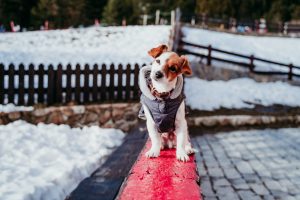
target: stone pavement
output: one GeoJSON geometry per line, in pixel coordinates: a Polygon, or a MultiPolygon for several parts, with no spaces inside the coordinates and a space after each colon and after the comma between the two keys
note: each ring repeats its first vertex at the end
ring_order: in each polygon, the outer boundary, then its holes
{"type": "Polygon", "coordinates": [[[214,134],[195,135],[195,131],[191,132],[193,146],[199,150],[196,154],[197,165],[200,177],[201,188],[204,199],[210,200],[233,200],[237,199],[248,200],[265,199],[269,200],[276,199],[289,200],[300,199],[300,129],[292,128],[288,129],[274,129],[226,132],[214,134]]]}

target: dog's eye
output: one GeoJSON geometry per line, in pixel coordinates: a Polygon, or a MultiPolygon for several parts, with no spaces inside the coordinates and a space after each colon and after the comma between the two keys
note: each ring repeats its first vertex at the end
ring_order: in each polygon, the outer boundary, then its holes
{"type": "Polygon", "coordinates": [[[171,66],[170,68],[169,66],[169,70],[172,72],[176,72],[176,67],[175,66],[171,66]]]}
{"type": "Polygon", "coordinates": [[[154,61],[156,61],[156,63],[160,64],[160,60],[158,59],[154,61]]]}

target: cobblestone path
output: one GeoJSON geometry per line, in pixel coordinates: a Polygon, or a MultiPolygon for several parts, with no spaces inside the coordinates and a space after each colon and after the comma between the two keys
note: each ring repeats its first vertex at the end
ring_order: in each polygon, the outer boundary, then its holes
{"type": "Polygon", "coordinates": [[[292,128],[286,129],[274,129],[227,132],[215,134],[206,134],[199,136],[194,136],[192,140],[194,147],[200,151],[196,153],[197,164],[200,177],[201,187],[204,199],[211,200],[209,199],[232,200],[238,199],[247,200],[266,199],[270,200],[275,199],[289,200],[296,199],[300,200],[300,129],[292,128]]]}

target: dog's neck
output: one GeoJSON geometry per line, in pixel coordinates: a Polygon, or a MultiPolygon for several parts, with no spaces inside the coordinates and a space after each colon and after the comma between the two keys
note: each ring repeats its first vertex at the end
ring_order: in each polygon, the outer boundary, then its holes
{"type": "Polygon", "coordinates": [[[148,83],[148,86],[150,90],[151,94],[157,98],[164,99],[170,98],[171,95],[174,90],[175,86],[170,90],[166,92],[160,92],[154,87],[152,82],[148,83]]]}

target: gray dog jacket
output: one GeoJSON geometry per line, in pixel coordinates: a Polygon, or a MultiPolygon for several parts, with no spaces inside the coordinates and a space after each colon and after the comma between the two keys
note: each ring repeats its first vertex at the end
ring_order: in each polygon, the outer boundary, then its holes
{"type": "MultiPolygon", "coordinates": [[[[179,82],[172,93],[172,95],[167,98],[163,99],[157,98],[153,96],[149,96],[149,91],[145,92],[147,95],[147,97],[144,93],[145,89],[144,87],[143,89],[140,83],[140,87],[142,92],[141,99],[141,103],[148,108],[149,111],[155,123],[157,129],[159,133],[169,132],[173,132],[175,129],[175,121],[177,112],[180,106],[184,99],[184,95],[182,91],[182,77],[179,78],[181,78],[179,82]]],[[[147,86],[152,83],[148,82],[152,80],[149,77],[149,70],[146,70],[142,71],[141,69],[142,76],[139,77],[140,79],[144,77],[145,79],[139,81],[146,81],[147,85],[147,86]]],[[[145,120],[145,116],[144,111],[142,106],[141,109],[139,113],[139,117],[145,120]]]]}

